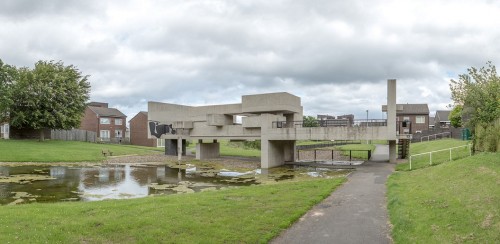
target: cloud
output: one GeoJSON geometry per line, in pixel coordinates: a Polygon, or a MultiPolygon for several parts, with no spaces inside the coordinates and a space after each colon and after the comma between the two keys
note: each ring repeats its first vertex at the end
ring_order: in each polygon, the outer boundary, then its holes
{"type": "Polygon", "coordinates": [[[489,60],[498,65],[500,58],[500,31],[496,26],[500,19],[500,4],[493,1],[336,1],[319,0],[305,1],[226,1],[218,0],[196,1],[52,1],[1,1],[0,6],[0,55],[4,62],[19,66],[32,66],[38,60],[59,60],[75,65],[85,74],[89,74],[92,87],[91,99],[106,102],[123,109],[130,118],[138,112],[146,109],[146,101],[161,101],[194,105],[240,102],[241,95],[269,92],[286,91],[302,97],[306,115],[352,113],[363,119],[368,109],[375,119],[382,117],[379,106],[385,103],[386,96],[385,79],[398,78],[398,103],[428,103],[432,111],[451,103],[448,86],[450,76],[466,72],[469,66],[481,67],[489,60]]]}

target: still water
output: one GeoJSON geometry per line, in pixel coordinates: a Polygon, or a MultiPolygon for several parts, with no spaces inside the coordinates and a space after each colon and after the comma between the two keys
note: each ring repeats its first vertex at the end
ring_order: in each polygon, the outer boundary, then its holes
{"type": "Polygon", "coordinates": [[[307,178],[314,177],[335,177],[345,174],[345,171],[316,168],[277,168],[263,174],[260,169],[244,172],[235,172],[224,170],[218,170],[198,168],[193,165],[188,165],[182,169],[174,168],[164,165],[126,164],[122,165],[82,166],[0,166],[0,205],[36,202],[81,201],[95,201],[109,199],[121,199],[145,197],[151,195],[187,193],[267,183],[275,181],[307,178]]]}

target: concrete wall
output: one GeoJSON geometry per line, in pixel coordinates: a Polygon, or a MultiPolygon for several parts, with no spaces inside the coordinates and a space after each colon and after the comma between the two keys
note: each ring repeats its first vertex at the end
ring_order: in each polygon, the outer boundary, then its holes
{"type": "Polygon", "coordinates": [[[197,143],[196,146],[196,159],[208,159],[220,157],[220,144],[218,143],[197,143]]]}

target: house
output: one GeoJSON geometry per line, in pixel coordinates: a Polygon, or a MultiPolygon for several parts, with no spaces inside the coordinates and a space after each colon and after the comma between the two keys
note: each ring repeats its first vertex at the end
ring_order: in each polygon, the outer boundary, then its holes
{"type": "Polygon", "coordinates": [[[449,115],[451,111],[447,110],[437,110],[435,116],[435,120],[434,122],[435,128],[450,128],[451,122],[450,124],[449,115]]]}
{"type": "Polygon", "coordinates": [[[434,129],[435,125],[435,117],[429,117],[429,127],[430,131],[432,129],[434,129]]]}
{"type": "Polygon", "coordinates": [[[130,125],[130,143],[133,145],[138,145],[152,147],[164,147],[165,139],[148,139],[148,132],[149,131],[148,124],[148,113],[144,111],[141,111],[131,119],[129,123],[130,125]]]}
{"type": "Polygon", "coordinates": [[[116,143],[121,142],[124,138],[126,130],[126,115],[125,115],[117,109],[113,108],[109,108],[107,103],[94,102],[90,102],[87,106],[79,129],[96,132],[99,141],[107,141],[116,143]]]}
{"type": "Polygon", "coordinates": [[[7,123],[0,123],[0,139],[9,139],[9,124],[7,123]]]}
{"type": "MultiPolygon", "coordinates": [[[[421,132],[429,129],[429,109],[427,104],[397,104],[396,118],[398,127],[404,131],[399,131],[399,133],[408,133],[410,134],[421,133],[421,132]],[[403,122],[408,121],[410,122],[410,126],[404,127],[408,124],[403,122]]],[[[387,111],[387,106],[383,105],[382,109],[383,113],[387,111]]]]}

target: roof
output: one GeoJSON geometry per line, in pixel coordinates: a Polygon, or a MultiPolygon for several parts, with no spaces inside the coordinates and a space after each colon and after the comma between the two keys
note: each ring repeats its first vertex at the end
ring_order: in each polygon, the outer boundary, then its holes
{"type": "Polygon", "coordinates": [[[448,110],[440,110],[436,111],[436,116],[435,116],[437,120],[439,117],[439,122],[445,121],[449,121],[449,117],[450,111],[448,110]]]}
{"type": "Polygon", "coordinates": [[[427,104],[397,104],[397,106],[402,106],[403,108],[403,110],[401,111],[397,111],[397,115],[410,115],[415,114],[424,115],[428,115],[429,113],[429,109],[427,104]]]}
{"type": "Polygon", "coordinates": [[[127,116],[117,109],[113,108],[108,108],[100,107],[88,106],[88,108],[92,110],[94,112],[99,116],[110,117],[125,117],[127,116]]]}

